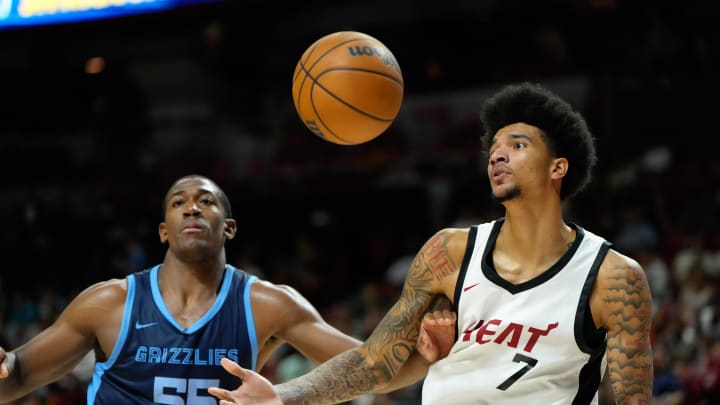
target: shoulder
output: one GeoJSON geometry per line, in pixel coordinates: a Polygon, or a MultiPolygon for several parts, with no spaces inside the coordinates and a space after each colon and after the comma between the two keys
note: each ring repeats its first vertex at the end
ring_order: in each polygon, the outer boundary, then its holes
{"type": "Polygon", "coordinates": [[[277,284],[262,280],[256,280],[251,287],[250,294],[251,306],[255,321],[255,326],[260,342],[273,336],[293,340],[285,335],[290,330],[299,325],[304,325],[308,323],[323,322],[322,316],[312,304],[299,292],[290,286],[277,284]]]}
{"type": "Polygon", "coordinates": [[[65,320],[78,324],[82,324],[90,326],[112,319],[114,314],[121,314],[124,310],[124,304],[127,296],[128,286],[126,279],[113,279],[94,284],[88,287],[77,295],[69,304],[61,316],[65,320]]]}
{"type": "Polygon", "coordinates": [[[610,249],[604,259],[600,267],[598,274],[598,282],[603,282],[624,281],[638,279],[645,279],[645,274],[643,268],[635,259],[620,253],[614,249],[610,249]]]}
{"type": "Polygon", "coordinates": [[[423,246],[419,258],[424,261],[432,271],[439,267],[452,273],[458,269],[465,255],[472,228],[445,228],[436,232],[423,246]]]}
{"type": "Polygon", "coordinates": [[[282,315],[289,316],[298,316],[307,315],[309,311],[313,315],[316,313],[315,309],[305,297],[293,287],[281,284],[275,284],[268,281],[258,279],[252,284],[251,291],[251,301],[254,308],[264,314],[271,314],[276,318],[282,315]]]}
{"type": "Polygon", "coordinates": [[[443,228],[435,233],[425,244],[422,249],[425,251],[435,251],[440,250],[448,252],[454,256],[459,255],[460,257],[464,255],[470,233],[472,228],[443,228]]]}
{"type": "Polygon", "coordinates": [[[73,302],[80,303],[88,302],[97,305],[105,306],[101,304],[116,305],[120,301],[125,301],[127,295],[128,287],[127,279],[111,279],[94,284],[88,287],[77,295],[73,302]]]}
{"type": "Polygon", "coordinates": [[[433,293],[444,293],[448,298],[452,296],[460,269],[467,249],[468,239],[472,228],[445,228],[438,231],[427,240],[413,262],[406,278],[407,284],[418,288],[427,289],[433,293]]]}
{"type": "Polygon", "coordinates": [[[294,288],[290,286],[282,284],[276,284],[266,280],[256,279],[253,283],[251,289],[253,298],[263,299],[280,300],[282,301],[287,300],[292,300],[293,298],[302,297],[302,295],[294,288]]]}

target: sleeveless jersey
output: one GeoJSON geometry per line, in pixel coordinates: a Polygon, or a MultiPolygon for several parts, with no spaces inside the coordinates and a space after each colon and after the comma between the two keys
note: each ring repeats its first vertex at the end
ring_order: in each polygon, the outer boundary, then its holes
{"type": "Polygon", "coordinates": [[[258,349],[250,301],[250,287],[255,277],[228,265],[215,304],[193,325],[186,329],[176,322],[163,301],[158,284],[159,265],[151,269],[129,275],[127,279],[127,295],[121,328],[114,348],[106,362],[97,362],[87,394],[87,404],[217,404],[217,400],[207,392],[207,388],[215,386],[233,390],[240,385],[240,380],[223,369],[219,361],[225,356],[247,368],[255,369],[258,349]]]}
{"type": "Polygon", "coordinates": [[[423,384],[422,404],[518,404],[523,405],[596,404],[598,387],[606,366],[604,333],[598,335],[600,341],[591,344],[585,337],[587,328],[598,334],[589,311],[588,299],[598,270],[610,246],[605,240],[571,223],[576,232],[576,238],[566,253],[550,268],[535,278],[518,284],[513,284],[499,276],[493,265],[492,252],[504,218],[496,221],[470,227],[468,243],[455,290],[455,309],[457,313],[457,339],[448,356],[432,365],[423,384]]]}

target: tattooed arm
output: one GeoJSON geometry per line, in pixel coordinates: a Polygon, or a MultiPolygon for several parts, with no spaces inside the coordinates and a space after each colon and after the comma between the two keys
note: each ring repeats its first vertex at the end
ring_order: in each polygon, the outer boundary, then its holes
{"type": "Polygon", "coordinates": [[[243,370],[227,370],[241,377],[243,384],[234,391],[211,388],[210,393],[219,399],[238,404],[279,404],[281,399],[283,404],[329,404],[345,402],[386,387],[415,349],[422,317],[436,298],[442,296],[452,299],[458,271],[466,248],[468,233],[467,229],[446,229],[435,234],[418,252],[409,270],[399,299],[384,317],[364,344],[336,356],[315,368],[307,374],[274,387],[276,397],[268,388],[266,382],[261,381],[256,374],[243,370]]]}
{"type": "Polygon", "coordinates": [[[651,299],[650,290],[643,269],[636,261],[611,250],[602,264],[591,298],[591,305],[593,316],[597,324],[607,330],[607,347],[606,351],[609,376],[617,404],[651,404],[653,366],[650,342],[651,312],[651,299]]]}

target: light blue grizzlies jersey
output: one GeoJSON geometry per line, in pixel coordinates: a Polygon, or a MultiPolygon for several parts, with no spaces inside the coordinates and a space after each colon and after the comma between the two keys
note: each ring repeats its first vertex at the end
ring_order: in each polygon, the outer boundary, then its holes
{"type": "Polygon", "coordinates": [[[208,393],[207,388],[217,386],[227,389],[236,389],[241,381],[223,369],[219,361],[226,356],[246,368],[255,370],[258,351],[257,342],[250,302],[250,287],[255,277],[228,265],[216,301],[204,316],[188,328],[184,328],[174,320],[162,299],[158,284],[159,265],[154,268],[127,276],[128,289],[122,325],[114,349],[107,361],[96,363],[93,377],[87,392],[87,405],[100,404],[217,404],[217,400],[208,393]]]}

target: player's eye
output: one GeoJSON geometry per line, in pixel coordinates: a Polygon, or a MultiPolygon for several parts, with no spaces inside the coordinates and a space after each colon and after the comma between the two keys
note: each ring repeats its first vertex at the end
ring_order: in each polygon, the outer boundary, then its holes
{"type": "Polygon", "coordinates": [[[514,145],[515,150],[516,149],[524,149],[527,145],[524,143],[519,142],[514,145]]]}
{"type": "Polygon", "coordinates": [[[171,207],[177,207],[181,206],[184,202],[184,200],[178,199],[177,200],[173,200],[171,203],[171,207]]]}
{"type": "Polygon", "coordinates": [[[214,201],[210,198],[203,198],[199,201],[203,204],[206,205],[210,205],[214,203],[214,201]]]}

